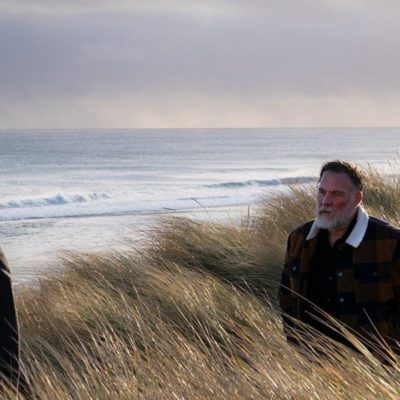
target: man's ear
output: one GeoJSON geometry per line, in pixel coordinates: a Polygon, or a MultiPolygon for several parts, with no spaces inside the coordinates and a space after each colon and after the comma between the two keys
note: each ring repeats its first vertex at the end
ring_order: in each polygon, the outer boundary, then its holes
{"type": "Polygon", "coordinates": [[[356,194],[355,199],[355,205],[358,206],[362,201],[363,197],[363,193],[362,191],[358,191],[356,194]]]}

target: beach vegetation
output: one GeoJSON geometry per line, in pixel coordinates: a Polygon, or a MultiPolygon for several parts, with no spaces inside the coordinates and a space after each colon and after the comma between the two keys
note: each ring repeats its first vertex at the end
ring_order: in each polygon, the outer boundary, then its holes
{"type": "MultiPolygon", "coordinates": [[[[398,399],[400,395],[400,369],[395,358],[386,364],[379,363],[357,340],[351,332],[343,331],[359,351],[355,352],[306,328],[304,333],[312,344],[310,351],[304,353],[288,344],[283,333],[280,314],[276,304],[276,291],[288,233],[298,224],[313,218],[315,207],[315,185],[293,186],[278,194],[267,194],[255,210],[238,222],[226,224],[207,221],[199,221],[182,216],[162,216],[140,244],[125,241],[122,249],[107,252],[89,253],[63,253],[59,271],[41,278],[37,286],[21,289],[16,297],[21,328],[23,369],[37,398],[42,399],[332,399],[398,399]]],[[[393,224],[399,224],[399,178],[381,174],[371,169],[365,190],[365,207],[375,215],[389,219],[393,224]]]]}

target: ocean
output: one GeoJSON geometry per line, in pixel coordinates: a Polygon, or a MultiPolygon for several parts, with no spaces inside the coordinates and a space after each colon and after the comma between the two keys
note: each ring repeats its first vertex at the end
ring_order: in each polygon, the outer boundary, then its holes
{"type": "Polygon", "coordinates": [[[399,160],[400,142],[400,128],[371,128],[365,129],[323,128],[317,129],[197,129],[79,130],[29,130],[0,131],[0,242],[8,258],[15,285],[32,282],[41,274],[56,269],[59,263],[58,258],[63,250],[82,251],[94,251],[117,248],[128,239],[135,241],[146,228],[157,222],[157,216],[163,213],[185,213],[197,218],[214,218],[221,221],[236,217],[248,207],[255,207],[262,197],[287,188],[289,184],[301,184],[313,182],[323,161],[337,158],[355,161],[363,166],[371,165],[393,174],[393,164],[399,160]]]}

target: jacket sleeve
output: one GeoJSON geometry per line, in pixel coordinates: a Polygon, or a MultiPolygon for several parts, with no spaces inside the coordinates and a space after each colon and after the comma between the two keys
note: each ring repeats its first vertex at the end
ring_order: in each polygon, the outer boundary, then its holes
{"type": "Polygon", "coordinates": [[[397,243],[397,247],[394,256],[393,263],[392,286],[394,294],[394,300],[393,325],[393,331],[392,335],[394,340],[394,350],[396,353],[400,353],[400,317],[400,234],[397,243]]]}
{"type": "Polygon", "coordinates": [[[19,373],[19,334],[14,299],[12,289],[10,272],[4,255],[0,247],[0,373],[3,379],[10,379],[11,383],[16,384],[19,373]]]}
{"type": "Polygon", "coordinates": [[[289,313],[291,301],[290,287],[289,270],[288,261],[289,257],[290,245],[290,236],[287,243],[287,247],[285,255],[284,263],[279,286],[278,291],[278,296],[280,308],[283,313],[289,313]]]}
{"type": "Polygon", "coordinates": [[[279,286],[278,291],[278,298],[281,311],[282,318],[285,335],[289,338],[291,336],[289,333],[287,328],[293,325],[291,317],[293,317],[292,312],[292,297],[290,285],[290,281],[289,260],[290,249],[291,235],[290,235],[287,242],[287,247],[285,255],[284,263],[279,286]]]}

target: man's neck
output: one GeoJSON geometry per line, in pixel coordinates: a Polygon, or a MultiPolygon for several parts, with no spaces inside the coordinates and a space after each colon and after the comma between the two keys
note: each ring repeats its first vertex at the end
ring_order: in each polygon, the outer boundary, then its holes
{"type": "Polygon", "coordinates": [[[342,237],[346,232],[350,224],[350,222],[347,226],[335,229],[329,229],[328,232],[329,242],[332,247],[336,241],[342,237]]]}

